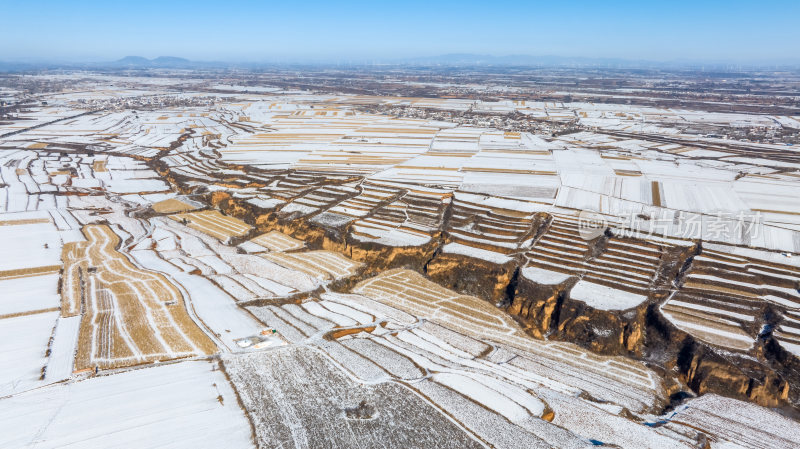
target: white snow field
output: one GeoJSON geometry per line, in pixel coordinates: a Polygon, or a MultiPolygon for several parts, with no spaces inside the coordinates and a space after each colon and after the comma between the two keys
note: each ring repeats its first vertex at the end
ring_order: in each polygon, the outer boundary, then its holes
{"type": "Polygon", "coordinates": [[[581,301],[594,308],[602,310],[623,310],[635,307],[645,301],[647,297],[643,295],[622,291],[614,288],[581,280],[573,288],[570,292],[571,299],[581,301]]]}
{"type": "Polygon", "coordinates": [[[41,310],[60,308],[60,296],[58,292],[59,276],[58,272],[44,275],[4,279],[0,280],[0,291],[2,295],[0,299],[0,316],[7,315],[12,315],[41,310]]]}
{"type": "Polygon", "coordinates": [[[0,396],[6,395],[36,387],[42,383],[40,379],[48,362],[46,354],[49,340],[58,316],[56,311],[8,318],[0,320],[0,396]]]}
{"type": "Polygon", "coordinates": [[[238,403],[235,393],[216,362],[197,361],[173,364],[141,369],[64,384],[52,385],[0,400],[0,447],[33,448],[137,448],[253,448],[249,423],[238,403]]]}

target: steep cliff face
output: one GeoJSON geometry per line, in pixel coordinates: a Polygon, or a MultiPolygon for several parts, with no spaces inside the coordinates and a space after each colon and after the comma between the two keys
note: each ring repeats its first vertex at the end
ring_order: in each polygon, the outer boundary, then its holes
{"type": "Polygon", "coordinates": [[[251,218],[251,212],[250,208],[244,207],[241,203],[237,201],[227,192],[218,191],[210,194],[208,201],[212,207],[215,207],[223,211],[227,214],[242,219],[251,218]]]}
{"type": "Polygon", "coordinates": [[[644,350],[647,305],[663,300],[672,289],[672,283],[689,253],[690,244],[680,245],[669,242],[647,242],[630,237],[618,236],[608,229],[589,239],[581,233],[580,223],[569,217],[554,216],[539,233],[535,243],[525,255],[527,263],[521,270],[508,312],[518,317],[530,330],[536,336],[573,342],[600,353],[640,357],[644,350]]]}
{"type": "Polygon", "coordinates": [[[685,341],[676,361],[682,379],[691,389],[699,394],[725,392],[726,395],[742,399],[750,400],[764,406],[773,407],[784,404],[789,396],[789,383],[779,375],[755,361],[741,358],[734,364],[717,353],[710,351],[706,345],[699,345],[690,339],[685,341]]]}
{"type": "MultiPolygon", "coordinates": [[[[457,193],[451,198],[438,191],[414,192],[415,197],[406,198],[403,189],[376,185],[361,188],[353,184],[325,187],[323,179],[273,201],[257,202],[221,190],[205,194],[207,204],[254,226],[253,235],[276,230],[303,241],[307,248],[337,251],[364,265],[356,274],[328,284],[331,290],[347,292],[358,282],[392,268],[405,268],[420,272],[442,286],[489,301],[513,316],[535,338],[573,342],[600,354],[622,355],[646,361],[683,385],[675,385],[671,393],[687,388],[698,394],[711,392],[773,406],[799,403],[800,361],[790,350],[797,318],[781,304],[796,300],[792,291],[798,287],[796,272],[784,267],[706,250],[698,242],[618,236],[609,230],[592,240],[583,240],[574,216],[539,213],[531,204],[457,193]],[[715,340],[714,329],[733,335],[740,340],[715,340]],[[367,208],[352,216],[341,213],[354,206],[367,208]]],[[[184,184],[186,180],[173,175],[171,181],[184,184]]],[[[182,191],[191,192],[193,188],[185,184],[182,191]]]]}
{"type": "Polygon", "coordinates": [[[556,332],[559,339],[576,342],[585,347],[602,354],[628,355],[637,357],[641,355],[643,340],[644,318],[644,307],[642,306],[624,311],[608,311],[595,309],[579,301],[574,301],[566,298],[560,309],[556,332]]]}
{"type": "Polygon", "coordinates": [[[644,342],[646,303],[624,310],[605,310],[590,306],[586,302],[572,298],[570,292],[579,280],[576,276],[569,276],[553,284],[537,282],[526,276],[524,269],[515,288],[511,305],[507,308],[507,312],[517,317],[527,328],[532,335],[538,338],[546,338],[572,342],[602,354],[625,355],[637,357],[641,356],[644,342]]]}
{"type": "Polygon", "coordinates": [[[508,287],[520,263],[516,259],[511,259],[501,264],[494,263],[486,260],[465,255],[448,253],[440,251],[424,266],[425,274],[439,284],[462,293],[483,298],[495,304],[504,302],[508,297],[508,287]]]}
{"type": "Polygon", "coordinates": [[[782,351],[773,339],[758,341],[752,349],[745,352],[735,351],[705,342],[678,328],[660,312],[658,304],[651,304],[646,314],[645,351],[643,358],[672,372],[695,393],[702,394],[709,392],[750,401],[769,407],[784,406],[797,401],[797,389],[791,386],[797,384],[798,376],[797,366],[791,367],[781,365],[776,358],[786,361],[791,360],[776,354],[782,351]]]}
{"type": "Polygon", "coordinates": [[[517,317],[530,333],[537,338],[544,338],[550,335],[558,328],[560,321],[560,314],[566,292],[570,288],[578,281],[576,277],[568,277],[562,281],[552,284],[537,283],[525,276],[523,270],[523,275],[519,277],[510,306],[505,310],[510,314],[517,317]]]}
{"type": "Polygon", "coordinates": [[[345,252],[350,258],[364,263],[370,267],[372,272],[376,273],[393,268],[406,268],[420,272],[424,270],[425,265],[433,256],[440,243],[435,238],[420,246],[393,246],[370,242],[364,242],[348,237],[345,252]]]}
{"type": "Polygon", "coordinates": [[[505,310],[519,319],[533,337],[569,341],[601,354],[624,355],[649,361],[664,368],[697,394],[715,393],[750,401],[766,406],[773,407],[795,402],[797,393],[790,385],[797,382],[797,365],[794,358],[785,353],[774,340],[765,342],[748,353],[737,353],[699,341],[669,323],[658,311],[658,304],[651,301],[630,309],[619,311],[600,310],[570,298],[569,291],[578,280],[571,276],[556,284],[541,284],[521,276],[517,284],[511,305],[505,310]]]}
{"type": "Polygon", "coordinates": [[[374,241],[365,241],[353,233],[354,223],[358,223],[354,218],[326,212],[322,210],[307,214],[281,212],[280,207],[269,210],[247,203],[224,192],[214,192],[208,196],[208,202],[225,213],[253,224],[255,228],[254,234],[277,231],[304,242],[307,248],[334,251],[341,253],[358,262],[363,262],[363,268],[358,275],[351,278],[339,280],[331,284],[331,288],[344,291],[362,279],[392,268],[406,268],[421,272],[427,262],[431,260],[440,244],[440,232],[434,227],[429,238],[423,239],[424,243],[415,245],[385,244],[374,241]]]}

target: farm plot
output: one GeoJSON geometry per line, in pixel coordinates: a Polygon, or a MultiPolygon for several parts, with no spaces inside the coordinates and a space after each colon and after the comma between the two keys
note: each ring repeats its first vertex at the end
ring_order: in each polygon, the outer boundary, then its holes
{"type": "MultiPolygon", "coordinates": [[[[528,447],[587,447],[589,437],[611,438],[600,431],[586,431],[588,421],[577,418],[592,410],[593,422],[603,422],[604,428],[627,426],[630,436],[625,439],[610,440],[630,443],[637,438],[683,448],[682,441],[673,441],[655,431],[618,416],[623,407],[637,414],[658,408],[663,391],[657,376],[642,366],[618,357],[599,357],[569,344],[554,344],[533,340],[525,350],[500,344],[485,338],[485,333],[457,331],[460,318],[452,318],[442,325],[406,314],[386,303],[358,295],[328,294],[322,295],[322,301],[306,301],[299,305],[251,307],[251,311],[292,341],[317,346],[354,376],[369,384],[393,379],[419,391],[485,442],[496,447],[517,447],[523,443],[528,447]],[[538,418],[553,419],[553,413],[569,425],[562,429],[538,418]],[[559,400],[555,408],[540,398],[544,395],[572,398],[559,400]],[[319,338],[324,333],[337,341],[329,341],[319,338]],[[576,399],[579,394],[593,399],[576,399]],[[605,409],[597,406],[594,400],[605,405],[605,409]]],[[[654,443],[644,447],[660,447],[654,443]]]]}
{"type": "Polygon", "coordinates": [[[496,196],[513,197],[552,203],[560,186],[559,175],[550,150],[555,146],[529,133],[502,133],[486,131],[481,135],[480,144],[482,150],[464,163],[460,171],[465,174],[459,190],[496,196]]]}
{"type": "Polygon", "coordinates": [[[439,129],[430,125],[427,121],[408,119],[395,119],[380,115],[359,114],[346,107],[327,106],[323,109],[307,104],[287,104],[283,110],[277,109],[274,103],[259,102],[247,107],[247,115],[239,116],[255,123],[268,123],[271,132],[255,132],[236,138],[221,151],[224,160],[236,163],[244,163],[269,168],[351,173],[374,173],[407,160],[427,150],[439,129]]]}
{"type": "Polygon", "coordinates": [[[199,208],[200,205],[195,203],[195,202],[177,198],[170,198],[154,203],[152,206],[153,210],[158,213],[168,214],[181,212],[182,213],[188,212],[199,208]]]}
{"type": "Polygon", "coordinates": [[[784,320],[774,333],[774,334],[782,346],[787,350],[795,355],[800,357],[800,311],[787,311],[784,316],[784,320]]]}
{"type": "Polygon", "coordinates": [[[162,275],[138,268],[115,249],[121,241],[107,225],[88,225],[82,230],[88,241],[74,244],[66,258],[65,273],[72,273],[65,277],[63,315],[68,316],[78,311],[83,314],[75,366],[77,370],[96,367],[103,369],[134,365],[168,359],[210,354],[216,351],[216,347],[188,316],[181,292],[162,275]]]}
{"type": "Polygon", "coordinates": [[[335,171],[347,173],[355,173],[372,174],[408,160],[427,151],[431,136],[420,138],[406,138],[388,135],[383,139],[377,138],[344,138],[325,149],[317,150],[296,162],[295,167],[304,170],[327,171],[335,171]]]}
{"type": "Polygon", "coordinates": [[[96,172],[95,177],[102,180],[103,186],[106,191],[120,194],[127,194],[147,192],[169,192],[169,185],[163,180],[159,178],[156,172],[148,168],[144,162],[127,157],[109,156],[107,163],[108,172],[96,172]]]}
{"type": "Polygon", "coordinates": [[[358,193],[354,186],[354,181],[362,179],[358,176],[346,175],[339,175],[328,173],[297,171],[270,171],[266,174],[270,177],[262,181],[266,186],[258,189],[268,195],[263,199],[269,202],[285,202],[300,199],[309,194],[309,202],[306,206],[335,203],[358,193]]]}
{"type": "Polygon", "coordinates": [[[305,242],[291,237],[278,231],[271,231],[251,239],[245,243],[240,245],[246,251],[251,253],[272,251],[275,252],[284,252],[298,250],[305,247],[305,242]]]}
{"type": "Polygon", "coordinates": [[[16,316],[59,310],[60,302],[58,291],[59,277],[57,272],[43,275],[1,279],[0,280],[0,319],[16,316]]]}
{"type": "Polygon", "coordinates": [[[332,335],[334,338],[366,329],[375,329],[382,314],[374,312],[371,308],[355,307],[348,301],[337,300],[340,295],[328,293],[322,295],[323,300],[319,301],[314,298],[310,298],[299,304],[260,306],[248,307],[250,311],[270,327],[276,329],[292,343],[299,343],[309,340],[317,340],[328,331],[335,330],[332,335]]]}
{"type": "Polygon", "coordinates": [[[532,243],[533,221],[536,212],[543,210],[543,205],[531,202],[457,192],[453,197],[452,214],[446,232],[448,246],[445,251],[472,254],[473,257],[482,258],[495,262],[507,260],[506,255],[526,248],[532,243]]]}
{"type": "Polygon", "coordinates": [[[48,312],[31,315],[13,317],[0,320],[0,397],[17,392],[39,386],[47,361],[47,351],[48,343],[58,316],[57,312],[48,312]]]}
{"type": "Polygon", "coordinates": [[[217,173],[218,169],[211,159],[204,158],[197,152],[190,152],[192,153],[171,154],[160,159],[169,166],[171,172],[177,175],[191,179],[195,182],[212,183],[218,179],[211,173],[217,173]]]}
{"type": "Polygon", "coordinates": [[[466,128],[441,129],[435,137],[428,151],[422,154],[377,174],[376,177],[395,181],[434,185],[448,185],[454,188],[460,184],[464,176],[459,170],[479,149],[478,141],[483,130],[466,128]]]}
{"type": "Polygon", "coordinates": [[[131,252],[132,256],[144,267],[165,273],[186,291],[187,297],[190,304],[192,313],[201,324],[213,332],[220,349],[231,351],[241,350],[247,346],[240,346],[239,342],[258,335],[263,329],[263,324],[237,305],[234,298],[210,279],[198,274],[192,274],[183,270],[161,258],[157,252],[152,250],[136,250],[131,252]]]}
{"type": "MultiPolygon", "coordinates": [[[[525,255],[528,261],[526,267],[529,279],[541,284],[559,283],[572,275],[580,280],[569,292],[571,298],[603,310],[621,310],[637,306],[651,296],[665,297],[669,289],[668,276],[661,273],[667,253],[683,243],[687,248],[690,243],[663,240],[655,241],[627,237],[607,236],[602,238],[602,244],[595,240],[589,241],[581,234],[580,223],[577,218],[566,215],[552,214],[546,230],[525,255]]],[[[600,229],[597,238],[606,230],[600,229]]]]}
{"type": "MultiPolygon", "coordinates": [[[[178,273],[192,277],[204,277],[208,279],[197,279],[197,283],[212,281],[236,300],[243,301],[261,298],[280,297],[313,289],[316,283],[308,274],[278,265],[254,254],[239,254],[239,248],[225,245],[209,235],[179,224],[171,220],[157,218],[150,221],[154,228],[152,234],[138,243],[133,250],[137,258],[142,256],[162,267],[157,269],[169,273],[178,273]]],[[[229,298],[222,302],[230,302],[229,298]]]]}
{"type": "Polygon", "coordinates": [[[282,206],[279,212],[279,216],[284,217],[303,217],[326,210],[332,206],[348,199],[360,193],[353,185],[344,185],[316,186],[311,190],[303,192],[296,192],[296,187],[291,184],[303,181],[302,177],[293,176],[290,184],[287,179],[273,187],[270,188],[270,192],[278,198],[292,199],[290,203],[282,206]]]}
{"type": "MultiPolygon", "coordinates": [[[[21,315],[54,311],[59,308],[58,289],[58,272],[61,267],[60,255],[63,242],[73,238],[68,231],[61,231],[48,211],[25,212],[0,214],[0,245],[3,249],[0,259],[0,289],[3,293],[0,297],[0,319],[21,315]]],[[[60,214],[55,215],[63,220],[60,214]]]]}
{"type": "Polygon", "coordinates": [[[219,212],[215,210],[203,211],[170,215],[171,219],[181,222],[185,222],[190,227],[212,236],[225,243],[233,237],[240,237],[248,233],[253,227],[235,218],[223,215],[219,212]]]}
{"type": "Polygon", "coordinates": [[[513,320],[487,302],[472,296],[461,295],[429,281],[414,271],[399,269],[393,269],[374,277],[363,281],[354,287],[353,292],[372,298],[420,317],[433,320],[468,334],[473,333],[483,335],[487,338],[506,343],[524,345],[529,339],[513,320]]]}
{"type": "Polygon", "coordinates": [[[453,193],[446,190],[426,188],[417,186],[406,185],[407,193],[401,198],[377,210],[374,214],[356,221],[349,231],[357,240],[370,241],[392,246],[418,246],[426,243],[438,232],[441,225],[446,207],[449,203],[453,193]]]}
{"type": "Polygon", "coordinates": [[[394,185],[386,185],[374,182],[365,182],[360,185],[360,193],[333,206],[326,211],[318,215],[312,219],[313,222],[336,227],[346,224],[368,215],[383,204],[387,204],[395,200],[405,193],[403,189],[394,185]]]}
{"type": "Polygon", "coordinates": [[[339,253],[330,251],[321,250],[296,253],[269,253],[260,255],[262,258],[288,269],[294,270],[305,273],[320,282],[340,279],[354,275],[362,264],[354,261],[339,253]]]}
{"type": "Polygon", "coordinates": [[[57,320],[50,342],[48,350],[48,361],[45,373],[45,380],[49,382],[54,382],[68,379],[72,376],[75,356],[79,337],[81,317],[79,316],[66,317],[60,316],[57,320]]]}
{"type": "Polygon", "coordinates": [[[3,253],[0,259],[0,279],[7,279],[55,272],[59,270],[61,264],[60,260],[62,237],[59,231],[46,211],[39,212],[4,214],[0,214],[0,223],[5,223],[0,228],[0,245],[3,249],[3,253]]]}
{"type": "Polygon", "coordinates": [[[253,448],[248,420],[237,403],[236,394],[215,362],[192,361],[141,369],[64,384],[53,385],[6,398],[0,400],[0,446],[50,448],[79,447],[152,448],[170,447],[181,448],[214,447],[253,448]]]}
{"type": "Polygon", "coordinates": [[[332,448],[344,447],[365,448],[379,447],[458,448],[483,447],[466,432],[412,391],[396,383],[385,383],[366,385],[354,381],[316,350],[303,347],[297,347],[252,354],[224,357],[224,363],[255,425],[259,447],[332,448]]]}
{"type": "MultiPolygon", "coordinates": [[[[417,183],[424,185],[446,186],[452,189],[457,188],[461,183],[463,175],[459,168],[473,155],[467,151],[449,150],[437,151],[435,141],[433,148],[429,151],[390,168],[377,173],[371,177],[372,179],[399,182],[417,183]]],[[[469,146],[471,142],[467,142],[465,146],[469,146]]]]}
{"type": "Polygon", "coordinates": [[[466,397],[483,404],[496,413],[519,425],[523,425],[531,417],[541,418],[547,405],[534,394],[526,390],[539,385],[522,376],[518,376],[493,364],[474,360],[481,355],[467,352],[450,344],[446,340],[457,340],[438,329],[432,333],[427,331],[433,327],[427,323],[416,328],[385,334],[380,338],[367,339],[354,337],[341,340],[346,347],[351,348],[379,365],[386,366],[395,373],[412,381],[427,378],[451,389],[466,397]],[[398,363],[405,359],[410,365],[404,368],[398,363]]]}
{"type": "Polygon", "coordinates": [[[702,253],[694,258],[678,292],[661,307],[662,313],[679,328],[703,341],[716,345],[740,351],[747,351],[752,347],[763,323],[763,308],[768,305],[783,311],[786,317],[774,333],[778,341],[792,351],[796,350],[800,326],[794,317],[800,309],[800,293],[797,289],[797,281],[800,277],[800,269],[794,266],[779,264],[763,259],[732,254],[712,249],[704,249],[702,253]]]}
{"type": "Polygon", "coordinates": [[[570,344],[549,342],[534,339],[526,335],[515,321],[503,312],[486,302],[474,297],[460,295],[430,282],[417,273],[406,270],[390,270],[360,283],[352,291],[389,306],[402,310],[422,319],[428,319],[452,331],[486,342],[505,345],[520,356],[508,363],[518,364],[518,368],[535,373],[542,373],[541,379],[563,379],[574,375],[573,385],[583,389],[594,383],[596,377],[604,378],[610,388],[597,396],[612,396],[625,403],[632,409],[648,409],[647,403],[659,396],[661,387],[657,376],[639,364],[620,357],[601,357],[570,344]],[[618,397],[625,396],[625,390],[638,391],[633,397],[644,397],[632,403],[618,397]],[[581,380],[578,373],[586,373],[586,379],[581,380]]]}
{"type": "Polygon", "coordinates": [[[691,432],[691,430],[699,430],[709,435],[709,439],[712,447],[744,447],[756,449],[763,449],[783,447],[794,447],[800,439],[800,424],[777,413],[753,404],[712,394],[706,394],[690,402],[669,416],[666,427],[677,432],[691,432]]]}
{"type": "MultiPolygon", "coordinates": [[[[569,276],[580,274],[585,268],[585,262],[589,255],[590,243],[580,235],[578,220],[568,216],[553,215],[544,234],[538,239],[532,249],[526,253],[529,267],[535,268],[537,273],[543,274],[550,272],[562,273],[569,276]]],[[[554,279],[562,279],[562,276],[550,275],[554,279]]]]}

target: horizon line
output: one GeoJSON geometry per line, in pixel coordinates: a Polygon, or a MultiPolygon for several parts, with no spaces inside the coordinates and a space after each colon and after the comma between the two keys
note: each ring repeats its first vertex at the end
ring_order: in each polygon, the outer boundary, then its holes
{"type": "Polygon", "coordinates": [[[612,65],[623,65],[628,68],[660,66],[677,67],[695,67],[707,65],[714,67],[724,66],[729,67],[766,68],[800,66],[800,58],[773,59],[775,58],[733,60],[729,59],[681,58],[661,59],[589,56],[563,56],[555,54],[536,55],[526,54],[510,54],[500,55],[457,52],[440,54],[431,56],[414,56],[390,58],[382,57],[356,56],[323,57],[319,56],[267,56],[259,58],[239,58],[233,59],[205,58],[190,58],[167,54],[149,58],[138,54],[129,54],[115,59],[97,58],[61,58],[47,57],[25,58],[0,58],[0,70],[3,65],[38,66],[93,66],[97,68],[108,68],[114,64],[124,65],[126,59],[141,59],[142,64],[148,63],[159,64],[159,59],[178,64],[214,65],[218,67],[241,65],[284,65],[288,64],[328,66],[333,65],[383,65],[388,66],[419,65],[435,65],[446,66],[450,65],[503,66],[569,66],[582,65],[588,67],[600,67],[612,65]]]}

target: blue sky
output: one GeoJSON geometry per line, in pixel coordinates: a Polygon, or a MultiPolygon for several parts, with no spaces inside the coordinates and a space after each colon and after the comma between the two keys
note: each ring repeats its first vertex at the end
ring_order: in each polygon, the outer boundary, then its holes
{"type": "Polygon", "coordinates": [[[0,0],[0,60],[106,61],[133,54],[148,57],[168,55],[200,60],[239,61],[392,59],[453,53],[550,55],[636,59],[660,61],[680,60],[749,62],[800,61],[800,1],[627,1],[516,1],[496,0],[474,1],[289,1],[149,1],[20,1],[0,0]]]}

